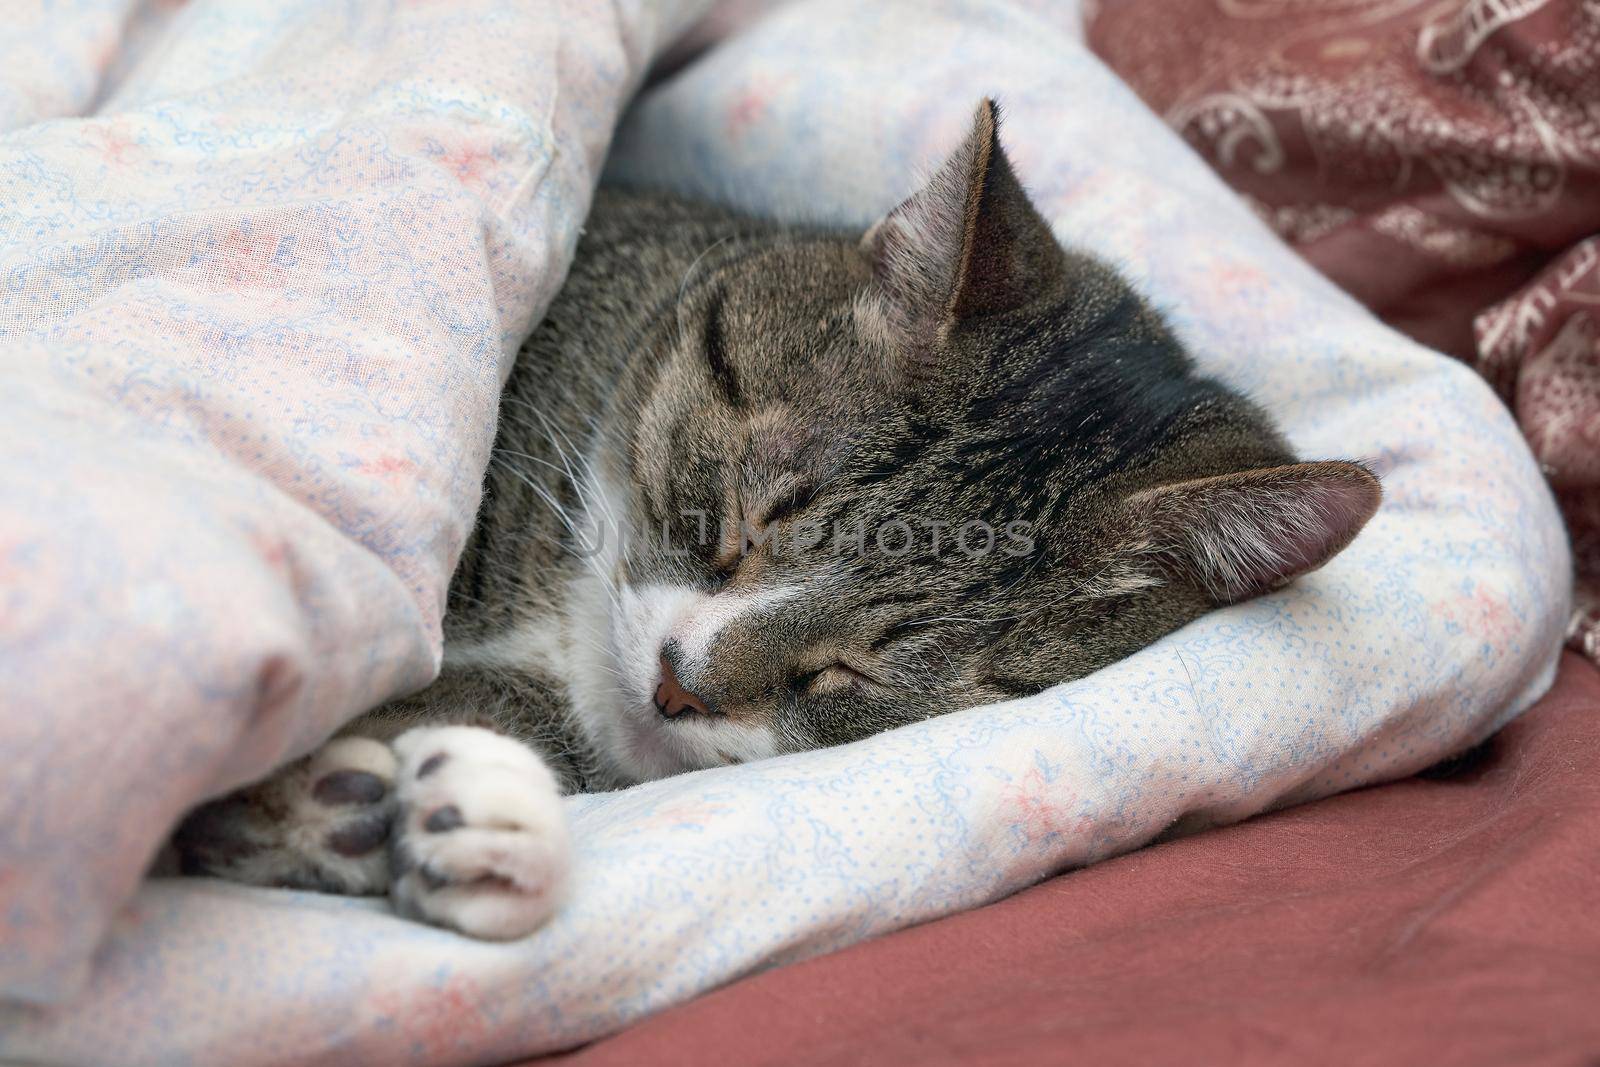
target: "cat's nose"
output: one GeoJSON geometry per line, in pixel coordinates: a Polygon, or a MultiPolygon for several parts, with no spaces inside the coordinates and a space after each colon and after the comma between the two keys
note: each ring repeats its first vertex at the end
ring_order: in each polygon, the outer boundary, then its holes
{"type": "Polygon", "coordinates": [[[660,680],[654,696],[655,707],[663,716],[674,718],[686,712],[707,712],[708,708],[702,700],[680,683],[667,655],[663,654],[660,660],[661,671],[660,680]]]}

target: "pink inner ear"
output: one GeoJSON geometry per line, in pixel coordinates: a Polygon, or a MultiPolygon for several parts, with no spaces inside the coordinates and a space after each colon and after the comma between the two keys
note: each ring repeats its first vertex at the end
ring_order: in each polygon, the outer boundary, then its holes
{"type": "Polygon", "coordinates": [[[1300,509],[1290,506],[1270,527],[1281,539],[1285,571],[1262,576],[1276,585],[1321,566],[1349,544],[1374,514],[1381,500],[1381,490],[1373,477],[1363,471],[1361,477],[1326,476],[1309,478],[1300,488],[1300,509]],[[1307,517],[1302,521],[1295,520],[1297,510],[1307,517]]]}
{"type": "Polygon", "coordinates": [[[1185,482],[1144,491],[1129,500],[1131,507],[1148,522],[1156,553],[1171,558],[1196,578],[1218,602],[1233,602],[1266,592],[1319,567],[1345,548],[1374,514],[1382,498],[1377,478],[1358,464],[1332,461],[1298,464],[1185,482]]]}
{"type": "Polygon", "coordinates": [[[886,309],[896,332],[908,338],[913,345],[928,345],[936,338],[956,278],[965,235],[965,210],[974,181],[982,179],[974,172],[983,142],[978,139],[981,131],[976,129],[929,178],[925,186],[906,199],[866,233],[862,247],[873,260],[876,279],[886,301],[886,309]]]}

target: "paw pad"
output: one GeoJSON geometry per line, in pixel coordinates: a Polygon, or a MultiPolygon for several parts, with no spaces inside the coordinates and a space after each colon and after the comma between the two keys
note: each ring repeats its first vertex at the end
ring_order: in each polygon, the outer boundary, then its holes
{"type": "Polygon", "coordinates": [[[337,854],[351,858],[359,857],[372,853],[388,841],[391,831],[391,820],[387,813],[379,813],[344,825],[330,833],[327,838],[327,846],[337,854]]]}
{"type": "Polygon", "coordinates": [[[433,811],[426,819],[423,825],[425,830],[431,833],[441,833],[454,830],[464,825],[465,821],[458,807],[454,805],[447,805],[433,811]]]}
{"type": "Polygon", "coordinates": [[[345,769],[333,771],[320,778],[313,787],[312,795],[320,803],[331,806],[358,804],[373,804],[383,799],[389,788],[387,783],[376,775],[365,771],[345,769]]]}
{"type": "Polygon", "coordinates": [[[389,858],[384,846],[391,838],[396,805],[392,783],[398,764],[386,742],[348,735],[328,742],[310,758],[290,764],[274,776],[238,794],[202,808],[188,819],[175,838],[185,871],[219,874],[250,883],[349,893],[383,893],[390,885],[389,858]]]}

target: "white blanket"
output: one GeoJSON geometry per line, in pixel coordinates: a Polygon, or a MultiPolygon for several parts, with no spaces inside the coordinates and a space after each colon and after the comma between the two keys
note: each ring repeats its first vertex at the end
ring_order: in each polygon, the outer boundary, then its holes
{"type": "Polygon", "coordinates": [[[306,749],[358,709],[425,678],[436,662],[441,594],[477,497],[496,385],[510,353],[560,281],[598,160],[634,78],[688,12],[570,0],[543,14],[522,4],[199,0],[185,8],[83,2],[22,19],[0,54],[0,338],[0,752],[0,989],[0,1058],[121,1065],[496,1063],[586,1040],[742,974],[994,899],[1051,873],[1138,846],[1170,827],[1220,822],[1414,771],[1490,732],[1548,685],[1566,611],[1568,551],[1553,505],[1510,417],[1470,372],[1391,333],[1296,259],[1080,46],[1070,4],[823,0],[789,6],[735,35],[647,94],[623,127],[611,165],[618,176],[731,199],[760,212],[864,225],[915,185],[915,171],[955,143],[981,94],[1002,100],[1007,150],[1058,235],[1121,263],[1169,315],[1203,364],[1265,403],[1304,456],[1370,459],[1388,494],[1370,528],[1329,567],[1275,595],[1213,614],[1119,665],[1035,698],[949,716],[840,749],[721,769],[569,802],[579,851],[573,904],[524,942],[486,945],[393,918],[380,904],[198,881],[136,881],[141,865],[184,807],[306,749]]]}

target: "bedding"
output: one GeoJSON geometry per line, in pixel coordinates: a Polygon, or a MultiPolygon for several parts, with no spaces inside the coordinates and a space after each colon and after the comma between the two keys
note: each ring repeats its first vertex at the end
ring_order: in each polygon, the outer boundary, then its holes
{"type": "Polygon", "coordinates": [[[538,1061],[542,1067],[691,1067],[710,1062],[733,1067],[899,1064],[1036,1067],[1041,1064],[1224,1064],[1503,1065],[1587,1067],[1600,1047],[1600,919],[1592,906],[1600,834],[1600,671],[1569,653],[1551,691],[1477,754],[1443,773],[1368,789],[1145,850],[1049,881],[1005,901],[734,984],[572,1054],[538,1061]]]}
{"type": "Polygon", "coordinates": [[[1600,421],[1600,117],[1600,6],[1580,0],[1517,0],[1508,3],[1357,0],[1332,6],[1286,2],[1231,5],[1205,0],[1133,0],[1097,6],[1087,32],[1093,49],[1305,258],[1395,327],[1478,368],[1512,409],[1553,487],[1572,533],[1579,582],[1568,643],[1600,664],[1600,468],[1594,460],[1600,421]]]}
{"type": "Polygon", "coordinates": [[[724,198],[769,214],[864,226],[913,186],[915,169],[952,145],[983,93],[1006,105],[1006,147],[1057,234],[1119,262],[1160,303],[1200,362],[1268,405],[1302,455],[1362,455],[1385,479],[1387,502],[1360,539],[1328,568],[1276,594],[1211,615],[1119,665],[1033,699],[961,713],[849,746],[568,799],[578,855],[572,901],[549,926],[523,942],[487,945],[396,919],[382,903],[138,875],[181,810],[308,749],[360,707],[425,680],[437,663],[439,604],[485,460],[495,390],[517,341],[557,286],[617,111],[651,54],[693,13],[687,8],[572,4],[545,18],[513,5],[320,5],[217,2],[172,9],[81,4],[22,25],[60,63],[0,68],[22,123],[0,139],[4,344],[13,385],[0,401],[0,538],[9,570],[0,633],[1,747],[23,772],[0,785],[0,1056],[47,1063],[200,1064],[497,1063],[586,1041],[738,976],[1003,897],[1042,878],[1169,836],[1412,772],[1489,734],[1548,688],[1567,607],[1569,556],[1557,512],[1512,419],[1474,374],[1394,333],[1294,256],[1084,49],[1070,5],[805,2],[765,12],[649,89],[617,132],[611,176],[724,198]]]}

